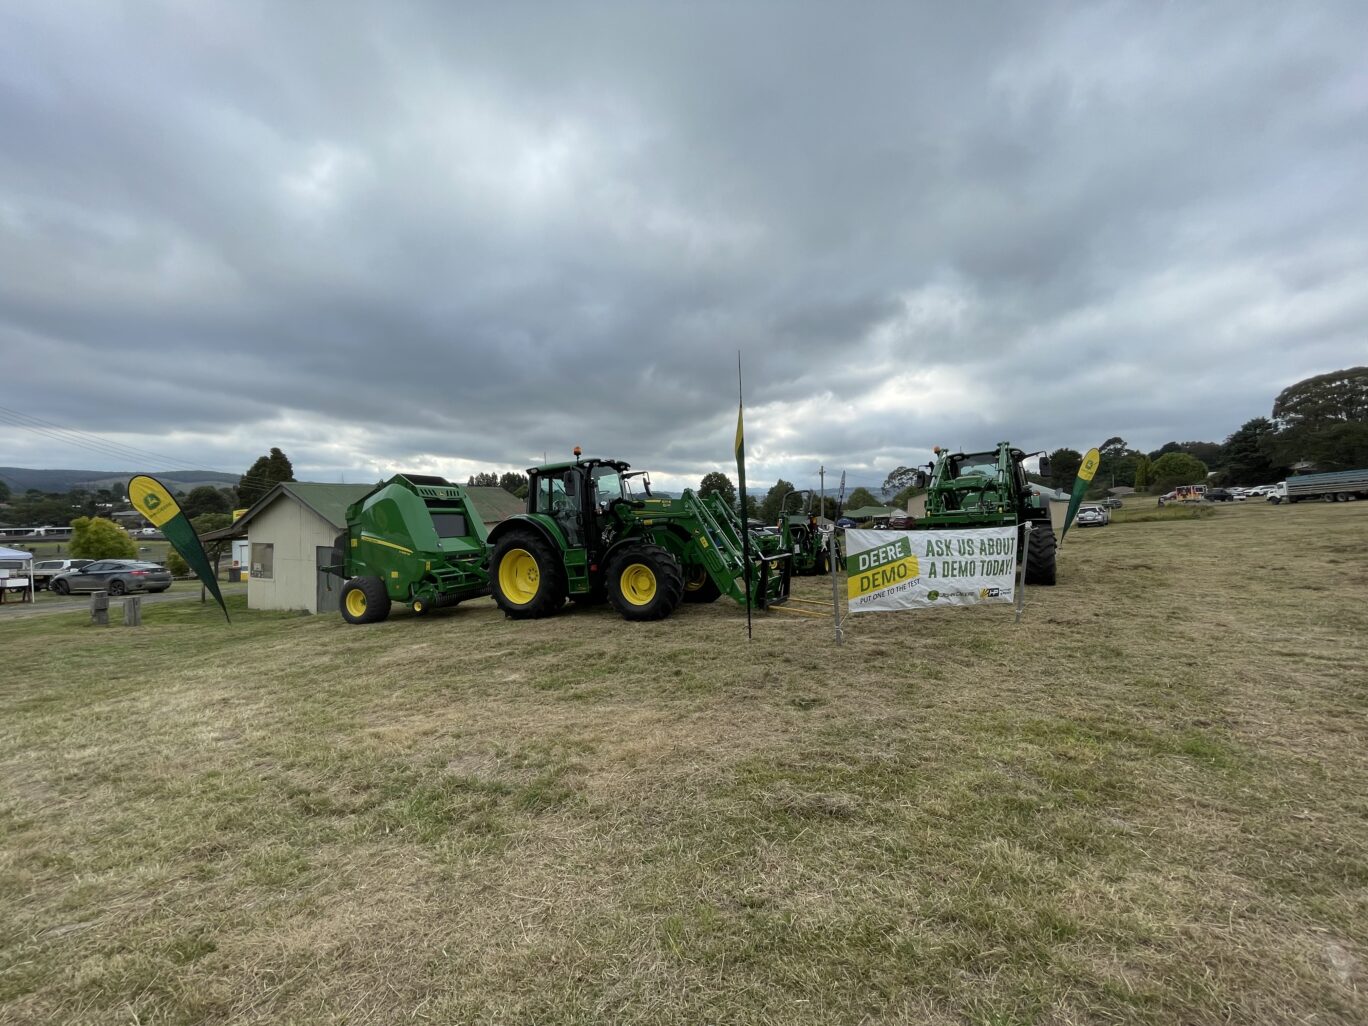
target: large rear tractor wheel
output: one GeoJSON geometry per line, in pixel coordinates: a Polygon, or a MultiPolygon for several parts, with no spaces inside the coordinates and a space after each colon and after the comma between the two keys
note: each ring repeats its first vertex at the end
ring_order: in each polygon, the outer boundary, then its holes
{"type": "Polygon", "coordinates": [[[348,623],[361,624],[380,622],[387,618],[391,610],[391,600],[382,581],[375,577],[356,577],[346,581],[341,592],[339,605],[342,616],[348,623]]]}
{"type": "Polygon", "coordinates": [[[684,589],[683,575],[674,557],[664,548],[653,544],[637,543],[624,546],[611,556],[606,569],[605,582],[610,603],[625,619],[637,621],[659,620],[670,616],[682,600],[684,589]]]}
{"type": "Polygon", "coordinates": [[[517,533],[503,537],[496,545],[491,563],[491,589],[494,600],[507,616],[514,619],[534,619],[552,615],[564,605],[567,592],[566,576],[559,552],[543,538],[529,533],[517,533]]]}
{"type": "Polygon", "coordinates": [[[683,602],[703,604],[713,602],[721,596],[721,591],[704,566],[700,564],[694,564],[685,569],[683,577],[683,593],[682,598],[683,602]]]}
{"type": "Polygon", "coordinates": [[[1056,584],[1056,556],[1057,544],[1052,525],[1038,521],[1030,531],[1027,556],[1028,562],[1025,573],[1025,580],[1028,585],[1037,585],[1052,586],[1056,584]]]}

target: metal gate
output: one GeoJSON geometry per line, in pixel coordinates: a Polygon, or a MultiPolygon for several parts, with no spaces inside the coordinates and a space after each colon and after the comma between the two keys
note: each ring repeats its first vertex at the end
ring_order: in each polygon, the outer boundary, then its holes
{"type": "Polygon", "coordinates": [[[323,568],[333,564],[337,551],[331,546],[317,546],[316,551],[316,613],[331,613],[339,610],[340,593],[343,582],[341,578],[326,572],[323,568]]]}

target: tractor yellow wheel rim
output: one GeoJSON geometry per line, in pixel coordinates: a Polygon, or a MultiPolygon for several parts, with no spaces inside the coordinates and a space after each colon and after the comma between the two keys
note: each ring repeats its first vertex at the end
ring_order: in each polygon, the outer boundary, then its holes
{"type": "Polygon", "coordinates": [[[422,613],[425,609],[424,603],[420,600],[415,600],[412,605],[412,608],[415,613],[422,613]]]}
{"type": "Polygon", "coordinates": [[[644,606],[654,599],[657,589],[656,575],[648,566],[641,564],[632,564],[623,570],[619,582],[622,595],[630,604],[644,606]]]}
{"type": "Polygon", "coordinates": [[[346,606],[349,613],[355,617],[359,617],[365,614],[367,607],[367,600],[364,592],[358,588],[349,592],[346,598],[346,606]]]}
{"type": "Polygon", "coordinates": [[[700,590],[704,585],[708,578],[707,569],[701,566],[696,566],[688,569],[688,576],[685,583],[685,591],[694,592],[700,590]]]}
{"type": "Polygon", "coordinates": [[[501,560],[499,570],[499,581],[502,592],[507,599],[517,605],[524,605],[531,602],[537,596],[539,588],[539,567],[535,558],[525,549],[510,549],[501,560]]]}

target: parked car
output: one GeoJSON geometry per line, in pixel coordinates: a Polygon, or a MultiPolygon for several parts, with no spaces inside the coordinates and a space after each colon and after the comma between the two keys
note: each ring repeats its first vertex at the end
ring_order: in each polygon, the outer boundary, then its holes
{"type": "Polygon", "coordinates": [[[835,521],[835,526],[842,529],[849,528],[855,528],[857,525],[856,521],[847,517],[841,517],[835,521]]]}
{"type": "Polygon", "coordinates": [[[172,576],[169,570],[159,564],[150,562],[119,559],[96,561],[84,567],[62,573],[52,578],[50,585],[53,592],[63,594],[82,592],[107,591],[114,596],[132,592],[160,593],[171,586],[172,576]]]}
{"type": "Polygon", "coordinates": [[[1235,497],[1230,491],[1220,488],[1210,488],[1205,493],[1205,497],[1208,501],[1217,502],[1227,502],[1234,501],[1235,497]]]}
{"type": "Polygon", "coordinates": [[[70,570],[83,568],[94,561],[86,559],[52,559],[36,561],[33,565],[32,573],[35,590],[42,590],[49,585],[52,579],[59,574],[70,570]]]}
{"type": "Polygon", "coordinates": [[[1123,504],[1121,499],[1112,497],[1104,499],[1098,504],[1106,509],[1117,509],[1122,508],[1123,504]]]}
{"type": "Polygon", "coordinates": [[[1077,526],[1105,526],[1109,521],[1109,516],[1106,510],[1098,506],[1084,506],[1079,509],[1076,520],[1077,526]]]}

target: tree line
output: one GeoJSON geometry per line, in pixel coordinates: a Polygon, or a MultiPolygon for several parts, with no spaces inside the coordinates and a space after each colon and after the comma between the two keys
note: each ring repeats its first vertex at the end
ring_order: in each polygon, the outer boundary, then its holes
{"type": "MultiPolygon", "coordinates": [[[[1151,453],[1134,450],[1120,437],[1110,437],[1099,447],[1100,463],[1093,490],[1126,485],[1144,491],[1167,492],[1177,485],[1208,482],[1225,486],[1248,486],[1271,483],[1296,472],[1331,471],[1368,467],[1368,367],[1356,367],[1310,377],[1287,387],[1276,397],[1269,417],[1253,417],[1221,441],[1170,441],[1151,453]]],[[[1060,448],[1051,453],[1052,472],[1049,483],[1060,489],[1071,488],[1083,456],[1072,448],[1060,448]]]]}

